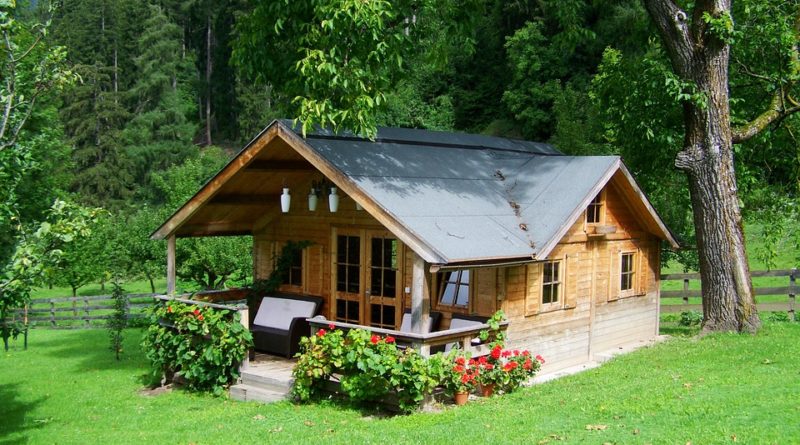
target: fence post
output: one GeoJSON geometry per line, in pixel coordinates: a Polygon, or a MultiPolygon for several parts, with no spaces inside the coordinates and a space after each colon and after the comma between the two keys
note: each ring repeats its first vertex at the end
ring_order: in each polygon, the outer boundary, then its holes
{"type": "Polygon", "coordinates": [[[689,280],[688,278],[684,278],[683,283],[683,298],[684,304],[688,305],[689,303],[689,298],[688,294],[689,290],[689,280]]]}
{"type": "Polygon", "coordinates": [[[84,297],[84,304],[85,322],[86,327],[90,327],[90,322],[91,324],[89,317],[90,316],[89,309],[89,299],[88,297],[84,297]]]}
{"type": "MultiPolygon", "coordinates": [[[[243,308],[237,309],[240,316],[239,322],[243,325],[244,329],[249,330],[249,306],[245,305],[243,308]]],[[[240,365],[239,370],[241,376],[241,372],[247,370],[250,366],[251,353],[255,350],[250,349],[245,355],[240,365]]]]}
{"type": "Polygon", "coordinates": [[[51,326],[54,327],[56,326],[55,311],[55,304],[52,298],[49,300],[50,306],[50,310],[51,326]]]}
{"type": "Polygon", "coordinates": [[[790,317],[793,321],[797,321],[795,309],[796,287],[796,279],[798,272],[798,268],[793,268],[789,277],[790,280],[789,285],[789,313],[790,317]]]}

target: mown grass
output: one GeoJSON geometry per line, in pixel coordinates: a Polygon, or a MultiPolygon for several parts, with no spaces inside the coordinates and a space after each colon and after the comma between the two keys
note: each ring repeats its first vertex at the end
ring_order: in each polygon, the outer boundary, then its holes
{"type": "Polygon", "coordinates": [[[796,346],[800,337],[800,323],[768,323],[758,335],[713,335],[701,339],[682,337],[615,359],[599,368],[502,397],[472,403],[460,408],[445,406],[441,412],[389,417],[328,403],[307,405],[242,403],[179,391],[152,396],[139,394],[147,381],[147,365],[138,346],[140,331],[128,331],[123,360],[117,363],[112,356],[104,330],[66,331],[33,330],[27,352],[18,346],[0,359],[0,444],[30,443],[93,444],[150,443],[154,444],[303,443],[350,444],[375,443],[408,444],[413,443],[590,443],[643,444],[786,443],[800,443],[800,385],[800,358],[796,346]]]}

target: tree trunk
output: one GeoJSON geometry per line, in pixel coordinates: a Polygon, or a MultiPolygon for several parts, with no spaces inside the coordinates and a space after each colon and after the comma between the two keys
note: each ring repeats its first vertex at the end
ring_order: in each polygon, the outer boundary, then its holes
{"type": "Polygon", "coordinates": [[[207,145],[212,145],[211,130],[211,86],[212,64],[212,29],[211,14],[209,11],[207,18],[207,32],[206,38],[207,48],[206,71],[206,97],[205,112],[206,134],[206,141],[207,145]]]}
{"type": "Polygon", "coordinates": [[[716,18],[730,13],[730,0],[699,3],[695,8],[690,26],[687,14],[670,0],[645,0],[645,5],[658,28],[676,74],[705,94],[706,103],[687,101],[683,103],[685,130],[684,147],[675,160],[676,166],[687,174],[691,196],[699,257],[703,299],[703,332],[722,331],[755,332],[760,327],[746,253],[734,166],[728,88],[729,44],[713,34],[702,18],[704,11],[716,18]]]}

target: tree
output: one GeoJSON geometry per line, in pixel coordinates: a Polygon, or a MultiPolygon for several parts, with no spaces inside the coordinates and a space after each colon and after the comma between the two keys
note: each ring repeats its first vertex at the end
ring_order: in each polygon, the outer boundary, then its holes
{"type": "Polygon", "coordinates": [[[239,18],[236,25],[237,37],[233,45],[233,61],[243,74],[256,81],[275,85],[293,99],[294,110],[305,131],[315,124],[349,129],[360,134],[375,136],[377,112],[386,105],[386,94],[400,77],[414,42],[421,37],[416,31],[419,22],[434,16],[451,38],[465,35],[471,18],[481,15],[482,1],[440,2],[428,0],[424,1],[366,2],[354,0],[300,1],[261,1],[254,2],[253,10],[239,18]]]}
{"type": "MultiPolygon", "coordinates": [[[[684,10],[671,0],[644,0],[645,5],[657,28],[674,72],[682,83],[683,89],[695,93],[682,102],[685,132],[682,149],[675,158],[675,165],[687,175],[693,210],[702,282],[704,320],[703,331],[737,331],[756,332],[760,326],[745,249],[742,221],[735,171],[733,143],[747,140],[800,109],[790,94],[800,70],[797,60],[798,29],[793,29],[783,47],[788,61],[784,77],[774,86],[766,111],[747,122],[732,127],[728,84],[731,43],[735,37],[730,0],[696,2],[692,10],[684,10]]],[[[800,17],[796,8],[792,17],[800,17]]]]}

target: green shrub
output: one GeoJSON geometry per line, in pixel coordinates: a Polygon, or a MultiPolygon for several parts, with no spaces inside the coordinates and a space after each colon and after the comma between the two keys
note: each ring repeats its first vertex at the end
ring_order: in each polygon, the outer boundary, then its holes
{"type": "Polygon", "coordinates": [[[128,300],[124,290],[116,280],[113,284],[112,298],[113,304],[113,311],[107,322],[107,327],[109,331],[110,343],[111,350],[113,351],[117,360],[120,360],[120,355],[123,350],[123,331],[128,325],[128,300]]]}
{"type": "Polygon", "coordinates": [[[787,322],[792,321],[788,313],[789,312],[785,312],[779,311],[781,312],[767,312],[767,320],[771,322],[787,322]]]}
{"type": "Polygon", "coordinates": [[[239,312],[171,301],[166,303],[158,302],[150,311],[150,324],[142,341],[143,349],[152,366],[152,370],[155,377],[163,376],[167,379],[177,373],[184,379],[191,390],[210,390],[219,396],[227,386],[238,378],[238,365],[244,358],[252,344],[252,335],[239,323],[239,312]]]}
{"type": "Polygon", "coordinates": [[[687,311],[681,312],[680,317],[679,324],[683,326],[693,326],[701,324],[703,320],[703,316],[702,312],[694,310],[687,311]]]}
{"type": "Polygon", "coordinates": [[[342,392],[355,402],[379,402],[393,395],[397,400],[399,409],[405,413],[416,410],[426,395],[436,387],[439,381],[430,371],[428,361],[412,348],[398,349],[392,336],[382,337],[361,329],[350,330],[347,334],[331,325],[329,330],[321,329],[314,335],[301,340],[302,351],[293,372],[294,379],[293,395],[303,402],[321,395],[327,381],[334,374],[339,375],[342,392]]]}

